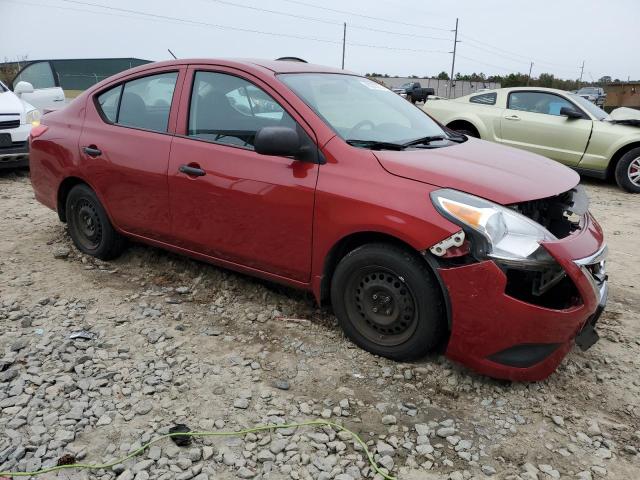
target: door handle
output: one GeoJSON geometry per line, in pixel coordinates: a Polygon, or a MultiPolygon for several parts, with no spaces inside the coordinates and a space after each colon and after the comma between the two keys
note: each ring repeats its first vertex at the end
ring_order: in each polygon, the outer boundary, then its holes
{"type": "Polygon", "coordinates": [[[206,175],[206,172],[197,165],[181,165],[179,168],[179,172],[192,176],[198,177],[206,175]]]}
{"type": "Polygon", "coordinates": [[[102,151],[94,145],[89,145],[91,146],[87,146],[83,147],[83,151],[88,155],[95,158],[96,157],[100,156],[102,153],[102,151]]]}
{"type": "Polygon", "coordinates": [[[516,115],[513,115],[509,116],[503,117],[508,120],[516,121],[520,120],[520,117],[516,115]]]}

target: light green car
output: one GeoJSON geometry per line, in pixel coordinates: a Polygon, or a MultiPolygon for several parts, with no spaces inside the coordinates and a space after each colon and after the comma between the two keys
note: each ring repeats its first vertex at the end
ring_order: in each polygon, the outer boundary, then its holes
{"type": "Polygon", "coordinates": [[[612,116],[582,97],[565,91],[545,88],[519,87],[484,91],[451,100],[426,101],[424,110],[447,127],[475,137],[541,154],[573,168],[580,173],[601,178],[615,178],[620,187],[630,192],[640,193],[640,115],[629,109],[618,109],[632,114],[627,118],[622,115],[612,116]]]}

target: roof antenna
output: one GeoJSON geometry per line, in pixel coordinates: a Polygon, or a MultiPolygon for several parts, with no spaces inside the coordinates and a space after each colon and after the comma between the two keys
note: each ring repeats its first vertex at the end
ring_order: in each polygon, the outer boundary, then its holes
{"type": "Polygon", "coordinates": [[[177,59],[176,55],[169,49],[167,49],[168,51],[174,59],[177,59]]]}

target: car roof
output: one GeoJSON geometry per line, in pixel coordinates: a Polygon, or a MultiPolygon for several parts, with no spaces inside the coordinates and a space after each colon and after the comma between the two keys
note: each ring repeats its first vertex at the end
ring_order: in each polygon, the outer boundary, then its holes
{"type": "Polygon", "coordinates": [[[260,59],[240,58],[191,58],[187,59],[180,59],[149,63],[136,68],[137,71],[142,71],[148,69],[162,67],[168,67],[188,64],[211,65],[218,65],[234,67],[243,67],[252,69],[257,67],[272,71],[277,74],[282,73],[331,73],[357,75],[356,73],[332,67],[296,61],[260,59]]]}
{"type": "Polygon", "coordinates": [[[500,89],[500,90],[517,91],[540,91],[545,92],[556,93],[567,94],[571,92],[563,90],[545,87],[529,86],[523,86],[521,87],[509,87],[500,89]]]}

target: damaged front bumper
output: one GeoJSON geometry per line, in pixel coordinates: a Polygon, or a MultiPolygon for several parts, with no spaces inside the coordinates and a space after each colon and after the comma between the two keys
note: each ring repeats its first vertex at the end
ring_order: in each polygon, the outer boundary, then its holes
{"type": "Polygon", "coordinates": [[[590,348],[598,339],[595,324],[603,311],[607,298],[607,279],[605,269],[606,248],[600,226],[588,212],[579,230],[560,240],[541,243],[566,274],[561,285],[554,286],[558,294],[547,302],[524,298],[512,292],[510,275],[494,261],[487,260],[450,268],[442,267],[437,269],[449,295],[451,330],[446,352],[447,356],[483,374],[498,378],[521,381],[536,381],[544,379],[553,373],[575,342],[583,349],[590,348]]]}

